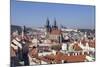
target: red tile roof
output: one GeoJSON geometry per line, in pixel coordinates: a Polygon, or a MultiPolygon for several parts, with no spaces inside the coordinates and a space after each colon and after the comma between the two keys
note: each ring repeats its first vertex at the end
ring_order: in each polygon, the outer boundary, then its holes
{"type": "Polygon", "coordinates": [[[81,62],[85,61],[86,57],[85,59],[86,56],[84,55],[72,56],[68,56],[64,55],[63,58],[65,61],[70,62],[81,62]]]}
{"type": "Polygon", "coordinates": [[[78,47],[78,43],[77,43],[73,45],[73,49],[76,51],[79,51],[83,49],[79,46],[78,47]]]}

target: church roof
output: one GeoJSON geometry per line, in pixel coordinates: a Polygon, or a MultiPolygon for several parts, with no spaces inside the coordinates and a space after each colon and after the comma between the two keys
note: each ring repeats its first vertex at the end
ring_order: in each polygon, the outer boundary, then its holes
{"type": "Polygon", "coordinates": [[[50,34],[55,35],[60,35],[61,34],[61,30],[57,29],[53,29],[50,34]]]}

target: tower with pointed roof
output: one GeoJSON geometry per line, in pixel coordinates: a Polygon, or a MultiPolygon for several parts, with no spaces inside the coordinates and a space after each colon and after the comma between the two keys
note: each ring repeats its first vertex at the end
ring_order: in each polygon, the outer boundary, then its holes
{"type": "Polygon", "coordinates": [[[52,25],[52,29],[58,29],[57,23],[55,18],[54,20],[54,24],[52,25]]]}
{"type": "Polygon", "coordinates": [[[46,31],[49,32],[51,31],[51,28],[49,19],[47,17],[46,26],[46,31]]]}

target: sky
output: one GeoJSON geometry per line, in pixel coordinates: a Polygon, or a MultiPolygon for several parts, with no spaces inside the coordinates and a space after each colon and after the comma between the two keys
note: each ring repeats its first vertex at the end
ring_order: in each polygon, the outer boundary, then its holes
{"type": "Polygon", "coordinates": [[[25,2],[13,0],[11,0],[11,24],[16,25],[24,26],[23,25],[30,27],[42,27],[47,24],[46,23],[47,17],[49,20],[51,25],[53,25],[55,18],[57,23],[58,26],[62,25],[69,28],[78,28],[87,29],[91,29],[95,28],[95,6],[86,5],[82,5],[68,4],[58,4],[50,3],[34,2],[25,2]]]}

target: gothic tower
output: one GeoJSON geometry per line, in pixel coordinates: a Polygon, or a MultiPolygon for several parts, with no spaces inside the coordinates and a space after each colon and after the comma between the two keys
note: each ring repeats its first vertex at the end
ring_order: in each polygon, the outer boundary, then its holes
{"type": "Polygon", "coordinates": [[[58,29],[57,23],[55,18],[53,28],[56,29],[58,29]]]}
{"type": "Polygon", "coordinates": [[[48,18],[47,17],[46,26],[46,31],[49,32],[51,31],[51,28],[50,23],[48,18]]]}

